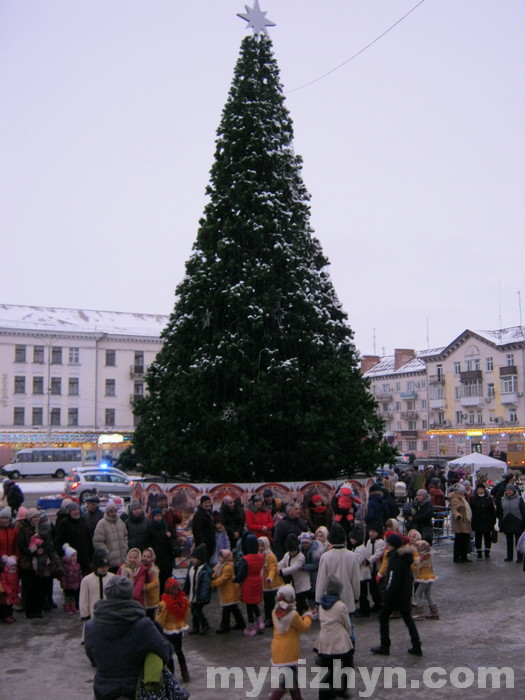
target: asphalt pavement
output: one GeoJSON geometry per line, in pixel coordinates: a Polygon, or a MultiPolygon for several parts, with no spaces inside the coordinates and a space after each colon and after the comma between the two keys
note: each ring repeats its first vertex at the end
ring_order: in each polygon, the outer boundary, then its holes
{"type": "MultiPolygon", "coordinates": [[[[391,622],[392,649],[389,657],[375,657],[368,649],[380,642],[377,615],[356,619],[355,688],[350,690],[351,697],[396,698],[422,698],[429,700],[448,698],[512,700],[525,697],[525,658],[525,574],[520,564],[504,562],[505,547],[502,536],[493,548],[491,559],[461,565],[452,563],[451,542],[435,547],[434,570],[439,579],[433,586],[433,596],[440,612],[440,620],[426,620],[417,623],[423,646],[423,657],[408,656],[409,639],[403,620],[397,619],[391,622]],[[484,667],[507,669],[500,677],[501,688],[494,687],[496,676],[488,674],[483,689],[484,667]],[[397,674],[406,674],[404,689],[403,678],[397,674]],[[389,689],[389,673],[393,681],[389,689]],[[387,669],[399,669],[393,674],[387,669]]],[[[54,590],[58,609],[44,614],[43,620],[26,620],[23,613],[18,613],[15,624],[0,626],[0,699],[5,700],[26,700],[44,695],[51,698],[83,700],[92,698],[93,669],[85,656],[81,642],[81,623],[77,616],[66,616],[62,611],[62,595],[58,586],[54,590]]],[[[184,647],[192,679],[187,686],[192,698],[223,698],[269,697],[271,690],[269,665],[272,630],[266,630],[264,634],[249,639],[240,632],[184,638],[184,647]],[[213,667],[237,668],[239,688],[233,687],[234,675],[230,677],[229,689],[220,687],[220,676],[213,675],[213,667]],[[261,693],[257,696],[257,680],[264,680],[261,693]]],[[[302,638],[303,674],[308,684],[313,678],[310,668],[316,663],[313,649],[320,624],[314,621],[311,631],[302,638]]],[[[215,593],[206,613],[214,629],[218,626],[221,611],[215,593]]],[[[308,687],[302,691],[303,700],[315,700],[319,691],[308,687]]]]}

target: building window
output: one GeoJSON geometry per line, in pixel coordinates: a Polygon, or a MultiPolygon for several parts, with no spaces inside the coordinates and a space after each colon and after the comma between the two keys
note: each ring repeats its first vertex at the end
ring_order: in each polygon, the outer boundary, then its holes
{"type": "Polygon", "coordinates": [[[408,430],[417,430],[417,422],[413,420],[409,420],[408,422],[407,420],[408,426],[408,430]]]}
{"type": "MultiPolygon", "coordinates": [[[[144,382],[140,381],[135,381],[134,384],[134,396],[137,397],[143,397],[144,395],[144,382]]],[[[383,405],[383,409],[384,411],[388,411],[388,403],[384,403],[383,405]]]]}
{"type": "Polygon", "coordinates": [[[14,379],[14,393],[17,394],[25,394],[25,377],[23,376],[15,376],[14,379]]]}
{"type": "Polygon", "coordinates": [[[483,414],[482,412],[478,412],[476,418],[477,423],[479,424],[483,424],[483,414]]]}
{"type": "Polygon", "coordinates": [[[421,389],[426,389],[426,380],[422,380],[424,381],[421,381],[421,389]]]}
{"type": "Polygon", "coordinates": [[[60,395],[61,393],[61,378],[59,377],[52,377],[51,380],[51,394],[54,395],[60,395]]]}
{"type": "Polygon", "coordinates": [[[512,353],[510,353],[506,355],[506,365],[509,366],[514,366],[514,354],[512,353]]]}
{"type": "Polygon", "coordinates": [[[444,388],[443,385],[431,385],[429,389],[429,398],[432,400],[437,400],[445,398],[444,388]]]}
{"type": "Polygon", "coordinates": [[[34,407],[32,410],[32,425],[35,426],[42,426],[43,424],[43,408],[39,407],[34,407]]]}
{"type": "Polygon", "coordinates": [[[463,413],[460,411],[456,411],[456,424],[460,425],[461,424],[463,423],[463,413]]]}
{"type": "Polygon", "coordinates": [[[78,426],[78,409],[76,408],[72,408],[68,409],[68,426],[78,426]]]}
{"type": "Polygon", "coordinates": [[[140,351],[136,351],[134,354],[134,366],[136,374],[144,374],[144,352],[140,351]]]}
{"type": "Polygon", "coordinates": [[[26,346],[24,345],[15,345],[15,362],[20,363],[25,363],[26,361],[26,346]]]}
{"type": "Polygon", "coordinates": [[[390,385],[388,384],[383,384],[382,389],[384,394],[385,393],[390,393],[390,385]]]}
{"type": "Polygon", "coordinates": [[[482,384],[481,380],[468,380],[462,383],[462,388],[463,390],[461,395],[465,397],[475,397],[482,396],[482,384]]]}
{"type": "Polygon", "coordinates": [[[437,380],[442,380],[444,377],[442,364],[437,364],[436,367],[437,380]]]}
{"type": "Polygon", "coordinates": [[[69,378],[68,381],[68,394],[71,396],[78,396],[79,394],[79,379],[77,378],[69,378]]]}
{"type": "Polygon", "coordinates": [[[105,362],[106,366],[116,366],[116,351],[114,350],[106,350],[105,353],[105,362]]]}
{"type": "Polygon", "coordinates": [[[516,410],[510,410],[509,413],[509,422],[512,423],[518,423],[518,419],[517,412],[516,410]]]}
{"type": "Polygon", "coordinates": [[[105,395],[108,396],[115,396],[116,394],[116,383],[114,379],[106,379],[105,382],[105,395]]]}
{"type": "Polygon", "coordinates": [[[33,379],[33,394],[43,394],[44,392],[44,377],[34,376],[33,379]]]}
{"type": "Polygon", "coordinates": [[[79,348],[77,347],[73,347],[69,348],[69,364],[79,364],[79,348]]]}
{"type": "Polygon", "coordinates": [[[43,364],[44,362],[44,346],[40,345],[38,346],[34,346],[33,351],[33,363],[39,364],[43,364]]]}
{"type": "Polygon", "coordinates": [[[407,400],[407,411],[411,411],[415,410],[415,400],[407,400]]]}
{"type": "Polygon", "coordinates": [[[454,390],[455,399],[458,400],[462,397],[462,387],[460,386],[456,386],[455,385],[454,390]]]}
{"type": "Polygon", "coordinates": [[[517,392],[517,388],[518,384],[517,379],[517,375],[509,375],[501,378],[501,393],[504,394],[513,393],[517,392]]]}
{"type": "Polygon", "coordinates": [[[51,350],[51,364],[62,364],[62,347],[52,347],[51,350]]]}
{"type": "Polygon", "coordinates": [[[61,409],[59,408],[52,408],[50,411],[50,425],[53,426],[58,426],[60,425],[61,415],[61,409]]]}
{"type": "Polygon", "coordinates": [[[424,411],[427,407],[427,403],[426,399],[422,399],[424,400],[421,400],[421,407],[424,411]]]}
{"type": "Polygon", "coordinates": [[[401,388],[399,387],[401,387],[400,382],[396,382],[396,392],[400,392],[401,388]]]}
{"type": "Polygon", "coordinates": [[[401,410],[401,405],[399,401],[397,401],[396,404],[396,409],[394,410],[399,411],[401,410]]]}
{"type": "Polygon", "coordinates": [[[105,426],[114,426],[115,424],[115,410],[113,409],[105,409],[105,426]]]}
{"type": "Polygon", "coordinates": [[[487,357],[486,360],[486,370],[489,371],[493,371],[493,358],[491,357],[487,357]]]}
{"type": "Polygon", "coordinates": [[[427,430],[428,426],[427,420],[425,419],[423,420],[422,421],[422,428],[423,430],[427,430]]]}
{"type": "MultiPolygon", "coordinates": [[[[133,418],[133,426],[136,427],[139,425],[140,420],[140,416],[136,415],[134,415],[133,418]]],[[[386,423],[385,425],[385,431],[386,429],[386,423]]]]}
{"type": "Polygon", "coordinates": [[[495,387],[494,383],[488,383],[487,386],[487,398],[494,398],[495,396],[495,387]]]}
{"type": "Polygon", "coordinates": [[[438,411],[437,416],[437,421],[438,425],[443,425],[445,422],[445,416],[444,412],[440,411],[438,411]]]}
{"type": "Polygon", "coordinates": [[[415,389],[415,382],[413,381],[407,381],[407,391],[414,391],[415,389]]]}
{"type": "MultiPolygon", "coordinates": [[[[382,404],[382,411],[386,413],[389,409],[389,404],[386,402],[382,404]]],[[[134,396],[142,396],[142,394],[137,394],[136,390],[134,396]]]]}
{"type": "Polygon", "coordinates": [[[469,412],[468,415],[468,422],[469,424],[473,424],[474,422],[474,412],[469,412]]]}
{"type": "Polygon", "coordinates": [[[461,362],[454,362],[454,373],[455,375],[459,375],[461,372],[461,362]]]}
{"type": "Polygon", "coordinates": [[[14,425],[21,426],[25,425],[25,409],[22,407],[15,407],[14,409],[13,422],[14,425]]]}
{"type": "Polygon", "coordinates": [[[466,365],[466,370],[468,371],[479,370],[480,368],[480,362],[479,358],[475,358],[477,359],[471,359],[467,360],[466,365]]]}
{"type": "Polygon", "coordinates": [[[410,441],[409,439],[408,444],[408,450],[412,452],[418,451],[417,450],[417,441],[410,441]]]}

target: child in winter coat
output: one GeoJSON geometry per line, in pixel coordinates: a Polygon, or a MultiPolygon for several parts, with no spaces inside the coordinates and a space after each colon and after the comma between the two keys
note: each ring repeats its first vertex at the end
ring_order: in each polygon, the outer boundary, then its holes
{"type": "Polygon", "coordinates": [[[279,572],[277,559],[271,548],[270,541],[266,536],[258,537],[259,551],[264,557],[264,563],[262,575],[263,577],[263,590],[264,606],[265,628],[272,628],[271,618],[275,602],[275,596],[277,591],[280,586],[284,585],[284,581],[279,572]]]}
{"type": "Polygon", "coordinates": [[[305,558],[304,571],[308,572],[310,579],[310,589],[307,593],[308,604],[313,613],[314,619],[317,619],[317,614],[315,602],[315,594],[320,557],[324,551],[321,545],[316,542],[312,532],[303,532],[299,536],[300,549],[305,558]]]}
{"type": "Polygon", "coordinates": [[[214,511],[213,516],[215,531],[215,549],[212,557],[210,563],[213,567],[219,560],[219,554],[221,550],[231,548],[230,540],[220,517],[219,511],[214,511]]]}
{"type": "Polygon", "coordinates": [[[322,549],[322,553],[328,550],[331,546],[328,540],[328,536],[329,534],[328,530],[325,526],[321,526],[316,529],[315,534],[315,541],[321,545],[322,549]]]}
{"type": "MultiPolygon", "coordinates": [[[[188,599],[180,587],[179,582],[171,577],[166,580],[164,593],[162,594],[156,615],[156,621],[162,628],[165,636],[171,644],[176,655],[180,666],[182,679],[185,682],[189,682],[190,678],[186,661],[182,648],[183,633],[189,629],[188,623],[190,612],[190,604],[188,599]]],[[[169,670],[174,674],[174,664],[172,658],[168,664],[169,670]]]]}
{"type": "Polygon", "coordinates": [[[229,548],[227,549],[221,549],[219,555],[219,560],[214,569],[212,577],[212,588],[218,588],[220,601],[222,608],[222,614],[220,626],[216,633],[218,634],[230,632],[230,616],[233,615],[235,622],[234,630],[244,630],[246,626],[241,612],[238,606],[240,599],[241,590],[239,584],[234,582],[235,576],[233,562],[233,555],[229,548]]]}
{"type": "Polygon", "coordinates": [[[412,569],[414,582],[418,584],[415,593],[414,598],[415,610],[412,616],[413,620],[425,620],[424,609],[425,598],[429,606],[430,614],[426,616],[429,619],[439,619],[439,615],[437,607],[434,603],[431,594],[432,584],[438,579],[433,571],[431,545],[425,540],[419,540],[416,545],[419,555],[412,565],[412,569]]]}
{"type": "Polygon", "coordinates": [[[347,535],[354,525],[355,509],[355,505],[361,504],[361,500],[354,494],[351,484],[346,481],[338,490],[332,499],[332,507],[334,514],[334,521],[342,525],[347,535]]]}
{"type": "Polygon", "coordinates": [[[144,602],[147,616],[154,621],[156,610],[160,601],[159,569],[156,565],[156,556],[153,548],[145,548],[142,554],[141,564],[146,568],[146,581],[144,587],[144,602]]]}
{"type": "Polygon", "coordinates": [[[309,610],[302,616],[297,612],[295,590],[291,584],[280,587],[277,593],[276,602],[272,616],[274,631],[271,649],[272,665],[282,667],[284,672],[280,679],[280,687],[274,690],[269,700],[279,700],[286,692],[286,686],[294,685],[290,690],[291,700],[302,700],[301,692],[298,687],[297,669],[300,656],[300,635],[310,629],[312,622],[312,614],[309,610]]]}
{"type": "Polygon", "coordinates": [[[308,572],[304,570],[305,558],[304,554],[300,550],[300,546],[299,541],[296,535],[291,534],[286,537],[286,544],[287,552],[278,564],[280,573],[286,577],[291,577],[296,596],[296,603],[299,614],[303,614],[308,608],[308,593],[310,590],[310,577],[308,572]]]}
{"type": "Polygon", "coordinates": [[[211,577],[212,571],[207,562],[208,557],[205,543],[202,543],[194,549],[191,556],[191,565],[188,569],[186,579],[184,585],[184,592],[188,597],[191,605],[192,625],[192,629],[189,633],[190,635],[201,634],[206,634],[210,629],[208,621],[204,614],[203,607],[209,603],[211,592],[211,577]]]}
{"type": "Polygon", "coordinates": [[[382,528],[380,523],[370,523],[368,527],[368,539],[365,545],[366,553],[366,558],[370,571],[370,577],[367,581],[366,585],[367,589],[367,603],[368,601],[368,591],[373,601],[373,607],[368,609],[374,612],[379,611],[381,604],[381,596],[379,588],[376,582],[376,578],[379,570],[382,564],[385,551],[385,543],[382,536],[382,528]]]}
{"type": "Polygon", "coordinates": [[[80,587],[82,579],[82,572],[81,567],[78,561],[77,551],[66,542],[63,546],[64,555],[62,559],[63,574],[60,581],[64,594],[64,612],[67,614],[74,614],[79,612],[79,601],[80,587]]]}
{"type": "MultiPolygon", "coordinates": [[[[315,647],[318,653],[317,664],[328,669],[328,673],[322,681],[330,687],[319,690],[319,698],[322,700],[338,696],[346,698],[347,680],[346,674],[341,674],[340,682],[334,679],[333,672],[334,660],[340,660],[342,667],[353,667],[354,648],[350,637],[351,627],[348,608],[340,599],[343,584],[337,576],[330,574],[327,579],[326,592],[320,599],[319,611],[320,631],[315,647]]],[[[354,531],[353,539],[358,539],[354,535],[359,534],[354,531]]]]}
{"type": "Polygon", "coordinates": [[[0,579],[0,620],[6,623],[12,623],[16,620],[13,615],[13,606],[19,603],[19,578],[16,555],[2,555],[0,579]]]}
{"type": "Polygon", "coordinates": [[[133,582],[134,590],[133,599],[144,605],[145,601],[144,592],[146,581],[146,568],[141,562],[142,556],[139,548],[131,548],[128,552],[125,562],[118,568],[117,575],[124,576],[133,582]]]}
{"type": "Polygon", "coordinates": [[[371,579],[371,573],[367,550],[363,542],[364,532],[359,528],[353,528],[349,536],[350,547],[356,555],[359,563],[360,583],[359,607],[354,614],[359,617],[368,617],[370,614],[370,605],[368,599],[368,586],[371,579]]]}
{"type": "Polygon", "coordinates": [[[241,600],[246,604],[248,621],[244,634],[251,637],[258,633],[263,633],[265,628],[265,621],[260,612],[259,606],[263,600],[262,572],[264,564],[264,556],[260,553],[257,539],[253,533],[245,532],[241,538],[243,554],[234,583],[241,583],[241,600]]]}
{"type": "MultiPolygon", "coordinates": [[[[92,563],[94,571],[81,580],[80,588],[79,607],[81,621],[85,623],[93,617],[95,603],[104,598],[104,594],[107,583],[116,575],[109,572],[109,551],[104,547],[99,547],[94,553],[92,563]]],[[[82,640],[84,635],[84,631],[82,631],[82,640]]]]}

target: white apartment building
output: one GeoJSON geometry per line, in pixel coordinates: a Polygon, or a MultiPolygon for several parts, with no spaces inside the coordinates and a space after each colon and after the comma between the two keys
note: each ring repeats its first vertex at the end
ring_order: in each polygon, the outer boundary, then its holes
{"type": "Polygon", "coordinates": [[[424,351],[396,350],[395,355],[382,358],[375,356],[364,356],[362,360],[362,372],[371,382],[371,390],[378,402],[379,415],[384,419],[387,438],[402,452],[413,452],[418,457],[452,458],[476,451],[497,456],[506,450],[508,439],[525,436],[525,327],[518,326],[494,331],[476,331],[466,330],[445,347],[424,351]]]}
{"type": "Polygon", "coordinates": [[[168,316],[72,309],[8,305],[0,305],[0,360],[1,382],[0,413],[0,445],[16,448],[38,444],[69,445],[94,445],[102,433],[121,433],[124,437],[124,444],[128,444],[135,424],[132,408],[134,401],[145,393],[145,372],[162,346],[160,335],[168,321],[168,316]]]}

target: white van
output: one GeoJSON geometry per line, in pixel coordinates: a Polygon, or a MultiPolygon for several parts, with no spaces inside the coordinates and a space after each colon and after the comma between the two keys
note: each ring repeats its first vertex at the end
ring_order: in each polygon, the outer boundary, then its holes
{"type": "Polygon", "coordinates": [[[28,476],[48,475],[57,478],[62,478],[74,469],[82,466],[82,449],[70,448],[24,448],[17,453],[13,461],[2,468],[2,473],[10,478],[16,479],[28,476]]]}

